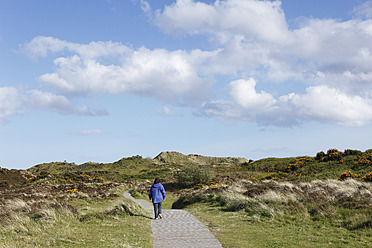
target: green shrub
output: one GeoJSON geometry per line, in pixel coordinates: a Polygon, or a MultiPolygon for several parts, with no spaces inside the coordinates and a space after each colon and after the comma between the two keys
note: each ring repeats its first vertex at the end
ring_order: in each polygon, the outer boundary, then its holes
{"type": "Polygon", "coordinates": [[[342,159],[343,153],[339,151],[336,149],[329,149],[327,152],[328,161],[338,161],[342,159]]]}
{"type": "Polygon", "coordinates": [[[353,155],[361,155],[362,153],[361,151],[357,150],[346,149],[344,152],[345,157],[346,156],[353,155]]]}
{"type": "Polygon", "coordinates": [[[372,154],[372,149],[369,149],[364,152],[367,153],[372,154]]]}
{"type": "Polygon", "coordinates": [[[211,181],[212,177],[212,173],[209,169],[201,167],[191,166],[190,167],[186,167],[181,170],[177,175],[176,177],[178,182],[181,186],[188,187],[192,187],[197,185],[198,184],[207,184],[211,181]]]}
{"type": "Polygon", "coordinates": [[[320,160],[324,157],[326,156],[324,152],[322,150],[320,153],[319,151],[316,155],[316,159],[315,157],[316,160],[320,160]]]}

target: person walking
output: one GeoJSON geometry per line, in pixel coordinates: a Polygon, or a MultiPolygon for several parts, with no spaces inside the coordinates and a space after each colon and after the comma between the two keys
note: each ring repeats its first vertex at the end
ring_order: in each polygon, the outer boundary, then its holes
{"type": "Polygon", "coordinates": [[[155,220],[159,219],[158,218],[162,219],[163,218],[162,213],[162,201],[165,200],[166,196],[165,190],[163,185],[160,183],[160,179],[159,178],[155,178],[154,182],[150,189],[149,195],[149,199],[153,201],[152,202],[154,207],[155,220]]]}

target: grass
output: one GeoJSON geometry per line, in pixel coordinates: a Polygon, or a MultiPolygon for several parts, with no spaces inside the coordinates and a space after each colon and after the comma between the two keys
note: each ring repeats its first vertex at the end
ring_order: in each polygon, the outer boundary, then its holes
{"type": "Polygon", "coordinates": [[[328,223],[320,221],[311,222],[303,220],[284,220],[276,219],[272,221],[256,221],[248,216],[244,211],[237,211],[233,212],[224,210],[222,207],[209,203],[196,203],[185,208],[198,217],[217,237],[224,247],[307,247],[370,247],[372,240],[371,232],[360,230],[351,231],[341,227],[336,228],[328,223]]]}
{"type": "Polygon", "coordinates": [[[139,156],[128,157],[112,163],[102,163],[88,162],[80,165],[64,162],[56,162],[37,165],[25,171],[0,169],[0,247],[151,247],[152,242],[150,221],[147,214],[134,203],[122,198],[126,189],[135,189],[132,193],[135,198],[148,199],[147,194],[154,178],[159,176],[167,191],[167,197],[163,204],[164,209],[175,207],[188,209],[205,223],[226,247],[353,247],[366,247],[371,243],[372,207],[371,183],[372,179],[372,150],[365,151],[347,150],[340,152],[333,148],[325,152],[319,152],[313,157],[269,158],[253,161],[241,158],[218,158],[195,155],[186,155],[176,152],[163,152],[153,159],[139,156]],[[213,176],[210,182],[206,181],[188,186],[182,180],[191,181],[177,176],[190,167],[196,166],[209,170],[213,176]]]}
{"type": "Polygon", "coordinates": [[[242,180],[230,186],[225,185],[194,191],[190,191],[173,204],[175,208],[185,208],[197,216],[217,237],[225,247],[322,247],[326,246],[337,247],[368,247],[372,241],[372,184],[353,180],[342,181],[332,180],[294,183],[290,182],[275,182],[271,181],[257,182],[246,181],[242,180]]]}
{"type": "MultiPolygon", "coordinates": [[[[93,184],[85,189],[91,192],[86,192],[67,194],[63,192],[51,194],[47,192],[37,193],[29,191],[13,192],[12,196],[6,195],[0,200],[0,247],[123,247],[152,247],[151,227],[149,213],[147,213],[134,202],[124,198],[121,193],[125,190],[125,186],[111,187],[104,189],[111,192],[92,192],[93,184]]],[[[94,185],[97,190],[104,188],[101,184],[94,185]]],[[[34,192],[38,186],[34,184],[34,192]]],[[[43,189],[49,189],[44,184],[43,189]]]]}
{"type": "Polygon", "coordinates": [[[55,212],[52,219],[35,221],[23,214],[18,214],[12,218],[17,223],[1,227],[1,247],[95,247],[151,247],[151,229],[147,220],[143,218],[131,216],[116,216],[110,217],[97,214],[83,220],[74,217],[62,212],[55,212]]]}

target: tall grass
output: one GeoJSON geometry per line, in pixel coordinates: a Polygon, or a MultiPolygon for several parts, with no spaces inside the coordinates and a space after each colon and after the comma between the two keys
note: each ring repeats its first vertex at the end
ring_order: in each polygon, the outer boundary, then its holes
{"type": "Polygon", "coordinates": [[[31,192],[14,195],[12,199],[8,194],[6,199],[0,199],[0,247],[121,247],[151,247],[151,228],[149,214],[133,201],[120,197],[112,198],[108,192],[106,198],[102,197],[102,192],[93,197],[94,192],[87,193],[69,193],[55,194],[51,197],[47,197],[48,193],[39,193],[33,198],[31,192]]]}
{"type": "Polygon", "coordinates": [[[189,191],[173,204],[173,208],[186,208],[202,220],[222,243],[224,247],[338,247],[369,247],[372,242],[372,184],[354,180],[339,181],[335,180],[320,180],[309,182],[281,182],[271,181],[255,182],[241,180],[230,186],[218,186],[189,191]]]}
{"type": "Polygon", "coordinates": [[[307,219],[310,221],[327,221],[336,226],[341,226],[350,230],[364,228],[372,229],[372,184],[351,179],[345,181],[329,180],[298,183],[269,181],[256,183],[244,181],[228,187],[216,187],[192,192],[180,198],[173,206],[175,208],[181,208],[196,202],[213,202],[228,211],[237,211],[242,210],[252,219],[260,221],[280,219],[286,218],[291,219],[307,219]]]}

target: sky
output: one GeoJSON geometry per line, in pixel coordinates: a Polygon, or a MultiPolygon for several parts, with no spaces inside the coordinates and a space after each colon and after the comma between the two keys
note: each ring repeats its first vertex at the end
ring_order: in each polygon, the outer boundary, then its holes
{"type": "Polygon", "coordinates": [[[272,1],[246,0],[153,0],[71,0],[59,1],[37,0],[1,0],[0,5],[0,167],[12,169],[25,169],[41,163],[65,161],[79,164],[90,161],[107,163],[131,156],[154,157],[163,151],[176,151],[185,154],[225,157],[242,157],[255,160],[271,157],[315,156],[318,151],[353,149],[364,151],[371,148],[372,120],[372,1],[354,0],[294,0],[272,1]]]}

